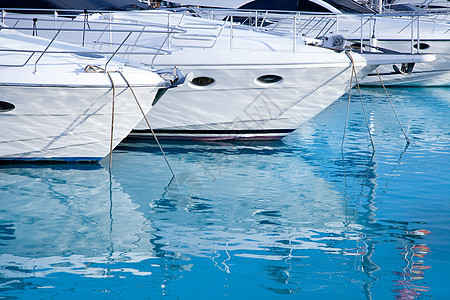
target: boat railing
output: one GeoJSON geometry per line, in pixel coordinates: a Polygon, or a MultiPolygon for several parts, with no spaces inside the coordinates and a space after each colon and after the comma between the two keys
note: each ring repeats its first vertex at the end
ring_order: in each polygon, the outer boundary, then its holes
{"type": "MultiPolygon", "coordinates": [[[[374,51],[377,47],[377,39],[383,38],[383,36],[375,36],[376,25],[378,20],[382,18],[396,18],[405,20],[405,24],[399,33],[408,32],[408,39],[410,42],[410,53],[420,53],[421,25],[424,20],[429,20],[434,17],[439,16],[439,20],[448,16],[448,14],[439,14],[421,13],[417,12],[410,14],[401,13],[375,14],[341,14],[319,13],[312,13],[284,11],[268,11],[260,10],[252,11],[248,10],[220,9],[188,8],[192,15],[200,15],[221,20],[227,19],[232,22],[234,27],[246,27],[250,29],[278,34],[282,34],[292,37],[293,45],[292,49],[295,49],[296,37],[305,37],[317,39],[332,35],[340,34],[345,37],[351,36],[348,40],[355,48],[359,48],[359,52],[370,51],[374,51]],[[354,20],[354,26],[349,27],[342,24],[349,24],[349,20],[354,20]],[[201,15],[198,10],[202,11],[201,15]]],[[[231,33],[230,39],[234,38],[231,33]]]]}
{"type": "MultiPolygon", "coordinates": [[[[420,52],[420,35],[421,19],[431,17],[427,14],[357,14],[348,15],[344,14],[289,12],[284,11],[256,11],[220,9],[189,8],[170,10],[154,10],[148,12],[167,17],[167,25],[139,21],[133,22],[132,17],[124,19],[113,20],[114,11],[53,11],[45,10],[50,16],[46,21],[55,20],[61,23],[52,27],[61,28],[59,24],[63,24],[76,16],[85,16],[83,20],[72,20],[83,26],[83,34],[93,32],[92,25],[105,25],[102,35],[107,34],[111,35],[119,30],[112,28],[119,26],[143,26],[148,33],[146,26],[166,32],[167,36],[154,54],[152,65],[158,55],[167,55],[171,47],[210,48],[214,47],[218,39],[225,32],[229,33],[230,50],[234,49],[235,29],[247,29],[291,37],[292,41],[292,51],[296,51],[298,41],[302,40],[308,43],[306,38],[323,39],[328,36],[339,35],[346,37],[353,50],[357,49],[361,52],[377,50],[377,39],[383,36],[374,36],[377,20],[381,18],[401,18],[409,20],[401,31],[409,31],[409,38],[411,42],[410,53],[420,52]],[[209,23],[184,21],[185,16],[214,19],[216,21],[209,23]],[[98,13],[104,15],[102,22],[89,20],[89,14],[98,13]],[[348,19],[357,20],[351,30],[342,25],[345,20],[348,24],[348,19]]],[[[134,41],[134,47],[138,47],[142,32],[134,41]]],[[[129,42],[124,44],[131,53],[134,49],[129,42]]],[[[109,43],[97,41],[96,45],[100,47],[109,43]]],[[[40,30],[33,22],[33,32],[40,30]]],[[[110,37],[109,47],[116,44],[110,37]]],[[[4,9],[2,15],[2,20],[7,17],[4,9]]]]}
{"type": "MultiPolygon", "coordinates": [[[[45,32],[44,36],[50,40],[54,41],[60,33],[69,32],[79,33],[79,35],[71,35],[71,43],[86,47],[86,34],[97,34],[96,39],[90,41],[90,46],[95,49],[97,54],[112,55],[105,66],[105,70],[108,64],[114,56],[121,55],[130,59],[130,55],[152,55],[155,57],[161,55],[170,55],[171,51],[167,49],[163,49],[165,42],[159,46],[154,46],[142,45],[139,41],[144,36],[162,36],[165,41],[175,34],[185,33],[187,31],[179,27],[147,22],[113,21],[111,10],[99,12],[104,15],[105,19],[100,21],[89,20],[88,16],[92,13],[85,11],[61,10],[49,10],[39,9],[32,12],[40,14],[18,14],[13,12],[24,12],[24,9],[7,9],[2,9],[0,20],[3,24],[8,23],[9,27],[2,27],[5,29],[13,29],[22,32],[29,32],[34,36],[38,36],[45,32]],[[81,16],[76,13],[82,13],[83,21],[75,18],[81,16]],[[108,51],[103,50],[104,46],[108,46],[108,51]],[[129,38],[133,35],[134,41],[129,38]],[[116,49],[110,50],[115,47],[116,49]]],[[[41,57],[46,53],[50,53],[50,51],[35,51],[41,53],[41,57]]],[[[25,8],[25,12],[30,11],[25,8]]]]}
{"type": "MultiPolygon", "coordinates": [[[[2,64],[1,67],[23,67],[30,63],[31,59],[38,54],[39,56],[34,62],[34,71],[36,72],[39,63],[43,56],[48,54],[61,55],[73,54],[84,57],[92,58],[96,58],[109,56],[102,69],[106,71],[109,64],[114,57],[118,55],[169,55],[172,53],[167,50],[158,48],[126,43],[131,34],[144,32],[147,33],[149,32],[144,30],[141,31],[137,30],[133,31],[125,30],[120,30],[115,32],[128,33],[121,43],[114,43],[104,42],[112,46],[117,46],[115,50],[108,50],[110,51],[90,49],[85,47],[81,49],[69,50],[53,50],[52,47],[61,32],[68,32],[79,31],[76,29],[60,28],[62,29],[57,29],[56,33],[45,47],[39,47],[42,49],[24,49],[4,48],[0,48],[0,52],[19,53],[31,53],[25,60],[24,63],[18,64],[2,64]],[[135,51],[131,52],[128,50],[121,50],[125,47],[130,47],[144,49],[143,51],[135,51]]],[[[30,30],[30,27],[1,27],[1,30],[30,30]]],[[[52,28],[39,28],[40,31],[56,31],[52,28]]],[[[94,30],[95,31],[102,32],[102,30],[94,30]]]]}
{"type": "Polygon", "coordinates": [[[146,21],[138,21],[126,16],[115,17],[115,11],[46,10],[44,9],[32,10],[24,9],[3,9],[0,18],[1,21],[9,20],[10,22],[14,19],[12,27],[22,31],[27,30],[37,35],[39,31],[44,30],[48,31],[51,30],[55,31],[66,27],[77,26],[79,32],[82,32],[83,36],[79,41],[80,46],[85,46],[85,35],[95,32],[99,32],[101,34],[90,44],[100,50],[104,46],[121,45],[113,35],[130,31],[139,34],[132,43],[123,44],[130,53],[117,52],[119,53],[131,55],[136,53],[134,48],[142,47],[140,42],[145,33],[160,34],[166,34],[166,36],[161,44],[157,47],[150,47],[146,45],[145,49],[154,49],[153,57],[151,65],[152,67],[157,56],[171,54],[170,49],[174,47],[189,48],[211,48],[215,46],[218,38],[227,24],[227,20],[218,23],[210,24],[206,24],[202,21],[197,23],[189,22],[183,22],[184,14],[173,17],[174,13],[170,11],[160,10],[152,10],[147,12],[167,19],[167,24],[158,23],[146,21]],[[100,14],[103,18],[94,20],[89,18],[94,14],[100,14]],[[143,27],[139,30],[135,29],[127,29],[121,30],[116,28],[131,26],[136,28],[143,27]],[[38,27],[37,24],[51,24],[46,28],[38,27]],[[28,24],[28,28],[18,27],[24,23],[28,24]],[[28,16],[22,12],[34,12],[28,16]],[[39,20],[35,19],[36,13],[39,15],[39,20]],[[21,14],[10,15],[16,11],[21,14]],[[104,27],[98,30],[99,25],[104,27]]]}

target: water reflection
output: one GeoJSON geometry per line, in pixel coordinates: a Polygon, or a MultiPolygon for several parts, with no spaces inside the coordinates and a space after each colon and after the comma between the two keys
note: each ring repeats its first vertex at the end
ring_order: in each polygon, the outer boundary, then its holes
{"type": "Polygon", "coordinates": [[[196,144],[170,144],[165,147],[178,175],[172,179],[154,143],[127,141],[114,153],[112,175],[99,166],[37,166],[5,167],[0,170],[2,208],[0,212],[0,252],[2,290],[23,289],[27,278],[47,278],[52,274],[67,273],[88,278],[147,276],[158,283],[158,294],[170,293],[170,289],[182,276],[194,286],[193,269],[199,264],[211,273],[240,274],[249,263],[267,275],[260,285],[275,294],[286,295],[321,289],[332,280],[344,283],[344,278],[353,278],[349,288],[362,291],[371,300],[373,287],[380,278],[380,266],[374,256],[378,248],[389,239],[402,244],[403,258],[410,264],[395,275],[403,278],[392,281],[403,287],[392,289],[398,295],[419,293],[415,282],[425,277],[419,263],[412,264],[412,259],[423,245],[413,243],[416,237],[408,231],[409,223],[377,221],[375,194],[377,190],[377,165],[372,156],[362,152],[347,154],[332,163],[335,167],[327,181],[319,175],[321,170],[303,158],[302,150],[281,143],[260,145],[196,144]],[[340,182],[345,188],[339,193],[340,182]]]}
{"type": "MultiPolygon", "coordinates": [[[[405,262],[405,266],[399,271],[393,273],[398,276],[398,279],[394,281],[396,287],[393,291],[395,292],[395,298],[403,300],[410,299],[415,299],[430,291],[430,287],[423,285],[425,277],[424,271],[432,267],[426,265],[425,258],[430,249],[427,245],[420,242],[420,240],[416,241],[412,239],[410,243],[398,249],[402,250],[401,254],[405,262]]],[[[421,237],[430,233],[429,231],[422,229],[419,229],[408,232],[411,236],[413,238],[421,237]]]]}
{"type": "Polygon", "coordinates": [[[45,278],[52,274],[61,272],[94,278],[104,278],[112,275],[116,272],[128,272],[135,275],[147,275],[144,271],[130,268],[126,269],[109,268],[107,264],[120,262],[135,263],[152,257],[151,231],[142,215],[134,211],[135,206],[129,197],[101,166],[95,165],[18,165],[0,167],[0,197],[1,201],[0,218],[0,276],[1,290],[18,289],[29,287],[22,279],[31,278],[45,278]]]}
{"type": "MultiPolygon", "coordinates": [[[[283,142],[258,144],[242,144],[162,143],[177,176],[173,179],[155,143],[128,140],[113,153],[112,176],[100,166],[48,165],[4,166],[0,169],[0,291],[9,296],[44,298],[43,290],[80,289],[95,296],[101,291],[108,291],[114,298],[131,291],[145,297],[180,297],[187,286],[193,298],[206,298],[256,296],[291,296],[377,299],[382,298],[413,299],[432,295],[427,274],[430,247],[426,220],[410,217],[422,208],[411,209],[411,197],[416,196],[395,185],[411,173],[404,162],[420,156],[425,144],[428,152],[442,153],[441,141],[431,141],[430,132],[442,133],[448,127],[435,125],[430,127],[412,122],[406,126],[423,129],[412,131],[412,146],[405,152],[401,132],[388,143],[383,143],[394,130],[383,110],[371,118],[378,152],[373,156],[360,121],[363,117],[356,110],[350,122],[344,152],[340,151],[341,131],[335,129],[346,109],[343,105],[341,110],[329,111],[322,124],[320,116],[283,142]]],[[[377,91],[373,94],[369,106],[378,101],[377,91]]],[[[417,108],[424,104],[419,101],[411,104],[417,108]]],[[[414,116],[424,119],[419,110],[414,116]]],[[[399,114],[409,114],[409,108],[399,114]]]]}
{"type": "MultiPolygon", "coordinates": [[[[124,181],[122,186],[139,205],[139,210],[150,219],[157,232],[160,256],[186,254],[192,256],[210,258],[217,269],[232,274],[238,264],[237,258],[244,258],[249,261],[264,261],[264,270],[273,281],[264,288],[280,294],[300,293],[304,284],[294,278],[304,277],[305,264],[311,260],[317,265],[319,253],[331,260],[347,266],[354,266],[344,271],[328,271],[329,275],[356,276],[355,280],[368,299],[372,298],[372,287],[379,279],[380,267],[373,257],[377,247],[388,240],[403,244],[410,224],[403,222],[376,220],[377,165],[372,154],[365,152],[348,153],[333,163],[335,167],[327,181],[319,177],[320,169],[304,160],[302,150],[281,143],[272,148],[270,144],[262,145],[233,146],[227,145],[203,145],[198,144],[170,144],[165,146],[169,153],[177,153],[172,162],[181,172],[180,180],[171,179],[160,195],[149,201],[133,188],[128,188],[124,181]],[[343,194],[337,192],[340,180],[344,184],[343,194]],[[228,182],[230,176],[235,180],[232,184],[228,182]],[[264,161],[270,157],[270,166],[264,161]],[[175,151],[177,147],[183,148],[179,152],[175,151]]],[[[157,154],[157,150],[150,144],[129,141],[120,147],[123,154],[135,151],[157,154]]],[[[317,281],[323,280],[320,270],[312,269],[310,275],[317,281]]],[[[117,179],[126,167],[118,162],[114,171],[117,179]]],[[[396,169],[401,162],[403,151],[392,167],[396,169]]],[[[133,165],[146,164],[138,159],[133,165]]]]}

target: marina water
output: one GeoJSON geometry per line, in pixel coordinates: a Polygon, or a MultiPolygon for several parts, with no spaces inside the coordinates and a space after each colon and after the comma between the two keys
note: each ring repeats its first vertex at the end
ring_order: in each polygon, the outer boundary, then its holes
{"type": "Polygon", "coordinates": [[[345,140],[341,151],[348,96],[343,97],[315,118],[279,142],[216,143],[194,142],[161,142],[177,177],[173,178],[156,144],[151,141],[126,140],[113,152],[111,176],[108,172],[108,158],[101,164],[36,164],[2,165],[0,169],[0,299],[215,299],[219,298],[254,299],[442,299],[450,297],[446,272],[449,268],[450,228],[450,147],[450,88],[393,88],[387,89],[411,143],[408,148],[400,127],[383,90],[379,88],[364,88],[363,97],[376,152],[373,154],[360,101],[354,88],[345,140]]]}

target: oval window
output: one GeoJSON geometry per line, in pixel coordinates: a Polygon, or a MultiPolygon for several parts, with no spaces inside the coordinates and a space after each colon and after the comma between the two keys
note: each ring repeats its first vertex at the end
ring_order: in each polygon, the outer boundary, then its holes
{"type": "Polygon", "coordinates": [[[213,78],[207,77],[197,77],[193,79],[191,81],[192,85],[199,86],[203,87],[211,85],[216,82],[215,81],[213,78]]]}
{"type": "Polygon", "coordinates": [[[1,101],[0,102],[0,113],[3,112],[7,112],[12,110],[16,108],[15,107],[12,103],[1,101]]]}
{"type": "Polygon", "coordinates": [[[260,83],[265,83],[267,84],[280,82],[284,79],[280,76],[276,75],[264,75],[257,78],[256,81],[260,83]]]}
{"type": "Polygon", "coordinates": [[[418,43],[420,44],[416,44],[413,46],[416,50],[419,47],[420,50],[422,50],[430,48],[430,45],[425,43],[418,43]]]}

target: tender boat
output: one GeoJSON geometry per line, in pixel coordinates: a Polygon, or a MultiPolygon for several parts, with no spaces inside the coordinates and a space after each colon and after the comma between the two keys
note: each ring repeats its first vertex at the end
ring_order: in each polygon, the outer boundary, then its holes
{"type": "Polygon", "coordinates": [[[26,35],[0,24],[0,128],[0,160],[43,160],[98,161],[107,155],[132,129],[153,106],[158,91],[168,88],[172,83],[169,79],[164,79],[153,70],[128,66],[127,63],[98,51],[34,36],[26,35]]]}

